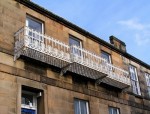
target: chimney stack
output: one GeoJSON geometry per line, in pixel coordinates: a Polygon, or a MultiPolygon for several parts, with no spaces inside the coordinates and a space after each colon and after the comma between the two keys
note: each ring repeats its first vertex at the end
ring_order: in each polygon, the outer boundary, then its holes
{"type": "Polygon", "coordinates": [[[124,52],[126,52],[126,44],[122,41],[114,36],[110,36],[109,39],[110,37],[110,43],[115,47],[120,50],[124,52]]]}

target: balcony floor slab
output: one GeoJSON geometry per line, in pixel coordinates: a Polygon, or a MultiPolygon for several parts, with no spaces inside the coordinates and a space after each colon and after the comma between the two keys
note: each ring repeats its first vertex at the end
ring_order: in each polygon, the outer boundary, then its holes
{"type": "Polygon", "coordinates": [[[106,84],[120,89],[124,89],[129,87],[130,86],[126,84],[113,79],[109,78],[110,77],[106,77],[102,79],[101,82],[106,84]]]}
{"type": "Polygon", "coordinates": [[[88,67],[75,62],[73,62],[73,64],[72,62],[68,68],[68,72],[69,71],[73,73],[75,73],[82,76],[92,79],[96,80],[99,79],[100,79],[104,78],[108,75],[103,73],[90,68],[88,68],[88,67]]]}
{"type": "Polygon", "coordinates": [[[61,68],[62,68],[70,63],[61,59],[56,58],[52,56],[45,54],[36,50],[29,48],[24,48],[26,49],[22,49],[20,52],[20,55],[23,56],[31,58],[39,61],[44,63],[49,64],[56,67],[61,68]]]}

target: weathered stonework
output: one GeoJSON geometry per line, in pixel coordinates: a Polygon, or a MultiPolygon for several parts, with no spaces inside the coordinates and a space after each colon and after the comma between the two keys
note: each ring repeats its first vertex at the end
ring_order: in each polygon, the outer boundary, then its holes
{"type": "Polygon", "coordinates": [[[20,1],[16,0],[1,0],[0,3],[0,114],[21,114],[21,91],[22,86],[27,86],[38,89],[43,91],[44,95],[44,114],[74,114],[74,98],[82,99],[88,101],[89,103],[90,114],[108,114],[108,106],[116,107],[120,109],[121,114],[150,114],[150,98],[147,92],[146,81],[144,75],[145,71],[146,72],[150,73],[150,67],[149,67],[143,63],[143,64],[137,62],[138,60],[133,59],[127,56],[129,63],[124,63],[122,59],[122,53],[113,47],[111,48],[105,44],[101,43],[95,39],[94,41],[91,35],[85,35],[85,33],[78,30],[74,28],[70,27],[51,16],[47,16],[41,12],[41,13],[32,7],[33,3],[28,2],[24,0],[20,1]],[[128,71],[128,65],[131,64],[135,66],[137,70],[141,92],[141,96],[133,94],[131,87],[126,89],[122,91],[115,88],[111,87],[101,84],[100,85],[96,84],[94,80],[87,78],[85,81],[84,78],[80,80],[87,83],[77,83],[73,80],[73,76],[80,76],[75,74],[68,72],[61,75],[61,69],[53,67],[53,66],[41,63],[40,61],[33,62],[32,59],[20,58],[14,61],[14,46],[15,42],[14,35],[17,31],[25,25],[26,15],[32,16],[44,22],[44,32],[48,35],[57,39],[69,45],[69,35],[72,35],[80,39],[83,43],[83,47],[88,50],[96,54],[100,55],[101,51],[105,51],[111,55],[113,64],[122,68],[128,71]],[[26,2],[31,4],[31,6],[24,5],[26,2]]]}

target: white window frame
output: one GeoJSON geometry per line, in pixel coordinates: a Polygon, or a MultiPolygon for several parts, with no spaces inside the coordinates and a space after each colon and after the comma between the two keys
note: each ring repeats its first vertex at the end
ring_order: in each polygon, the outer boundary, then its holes
{"type": "Polygon", "coordinates": [[[146,84],[147,86],[149,97],[150,95],[150,74],[149,73],[145,73],[146,84]]]}
{"type": "Polygon", "coordinates": [[[120,109],[115,107],[109,107],[109,114],[114,114],[113,113],[112,111],[114,110],[117,110],[117,114],[120,114],[120,109]],[[111,113],[110,112],[111,109],[111,113]]]}
{"type": "Polygon", "coordinates": [[[83,100],[79,99],[77,99],[75,98],[74,100],[78,101],[79,105],[79,107],[80,113],[78,114],[81,114],[81,107],[80,102],[83,101],[87,104],[86,105],[87,114],[89,114],[89,105],[88,101],[83,100]]]}
{"type": "Polygon", "coordinates": [[[139,82],[138,76],[137,73],[137,68],[135,66],[131,65],[129,65],[130,78],[132,87],[133,93],[138,94],[136,95],[141,95],[140,87],[139,82]],[[136,79],[132,79],[132,75],[131,77],[132,73],[134,77],[135,76],[134,78],[136,79]],[[137,85],[134,86],[132,83],[133,82],[137,85]]]}
{"type": "MultiPolygon", "coordinates": [[[[23,90],[22,89],[22,93],[29,94],[27,95],[32,95],[33,97],[33,104],[32,105],[28,104],[30,105],[22,104],[21,102],[21,108],[28,109],[35,110],[35,114],[37,114],[37,94],[35,93],[23,90]]],[[[22,96],[21,97],[22,99],[22,96]]]]}

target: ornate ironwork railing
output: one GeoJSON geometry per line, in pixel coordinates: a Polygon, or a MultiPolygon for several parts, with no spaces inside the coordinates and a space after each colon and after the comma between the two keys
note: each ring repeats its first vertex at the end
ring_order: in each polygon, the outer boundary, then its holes
{"type": "Polygon", "coordinates": [[[108,68],[110,69],[108,73],[108,77],[117,81],[121,82],[125,84],[130,85],[130,80],[129,73],[126,71],[111,64],[107,63],[108,68]]]}
{"type": "Polygon", "coordinates": [[[21,55],[19,55],[21,50],[23,49],[21,48],[29,48],[37,51],[47,55],[52,56],[59,59],[69,62],[70,62],[70,56],[69,51],[70,53],[70,47],[64,43],[60,42],[59,40],[53,39],[53,38],[46,35],[44,35],[27,27],[24,27],[18,31],[15,35],[15,41],[16,39],[15,46],[15,59],[16,59],[21,55]]]}
{"type": "Polygon", "coordinates": [[[71,58],[72,60],[70,61],[76,62],[80,64],[84,65],[90,68],[106,74],[109,76],[106,76],[114,80],[121,82],[125,84],[130,85],[130,81],[129,74],[128,72],[124,70],[109,63],[103,58],[82,48],[76,46],[72,46],[70,47],[71,51],[71,58]]]}
{"type": "MultiPolygon", "coordinates": [[[[47,56],[47,58],[41,58],[41,57],[40,55],[39,59],[47,59],[45,60],[41,60],[48,63],[52,63],[47,60],[50,57],[56,58],[63,61],[67,62],[69,64],[74,62],[89,68],[102,73],[106,74],[108,78],[118,81],[125,84],[130,85],[130,79],[128,73],[128,72],[109,63],[103,58],[97,55],[82,48],[75,46],[70,46],[51,37],[38,32],[34,30],[27,27],[24,27],[19,30],[19,31],[15,33],[15,49],[14,60],[15,60],[20,57],[24,50],[29,49],[36,51],[37,55],[32,56],[32,58],[39,56],[39,52],[41,55],[43,54],[47,56]]],[[[29,55],[33,53],[31,52],[27,54],[29,55]]]]}
{"type": "Polygon", "coordinates": [[[78,47],[74,45],[70,47],[71,51],[71,60],[72,62],[76,62],[80,64],[90,68],[96,70],[105,74],[109,74],[108,73],[107,61],[103,58],[99,56],[96,55],[96,54],[89,52],[89,51],[82,48],[78,47]]]}

